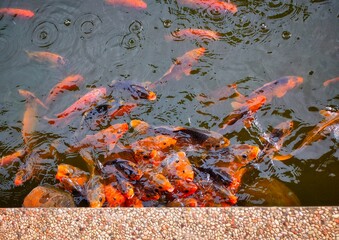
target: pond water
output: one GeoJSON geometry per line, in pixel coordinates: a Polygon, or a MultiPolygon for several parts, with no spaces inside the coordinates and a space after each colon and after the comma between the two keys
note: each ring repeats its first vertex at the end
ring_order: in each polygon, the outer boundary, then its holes
{"type": "MultiPolygon", "coordinates": [[[[248,144],[264,148],[262,137],[280,123],[289,120],[293,121],[293,130],[284,141],[279,153],[286,155],[296,150],[307,134],[324,120],[321,110],[331,109],[334,114],[338,114],[339,85],[337,80],[324,87],[324,81],[339,77],[338,63],[339,51],[338,20],[339,4],[338,0],[232,0],[237,7],[237,12],[222,11],[214,5],[195,5],[205,1],[146,0],[147,7],[139,8],[110,4],[102,0],[56,1],[48,0],[22,1],[2,0],[0,8],[16,8],[30,10],[34,13],[34,17],[23,17],[0,11],[0,157],[6,156],[18,150],[27,148],[22,134],[26,107],[25,99],[17,90],[28,90],[44,101],[53,87],[67,76],[79,74],[84,78],[83,84],[75,91],[64,92],[47,110],[39,110],[33,139],[29,149],[51,150],[51,144],[77,135],[83,119],[81,115],[66,124],[55,127],[46,120],[63,111],[82,96],[95,88],[106,87],[114,80],[129,81],[148,87],[161,79],[171,66],[179,66],[178,59],[192,49],[203,48],[205,52],[192,65],[188,72],[180,74],[177,81],[171,74],[166,83],[150,89],[158,95],[155,101],[130,99],[138,104],[130,113],[116,119],[114,123],[129,122],[133,119],[140,119],[153,126],[190,127],[219,132],[230,140],[230,146],[237,144],[248,144]],[[234,84],[238,93],[248,96],[261,86],[285,76],[301,76],[304,82],[291,89],[282,97],[274,97],[253,114],[254,120],[247,129],[241,124],[233,128],[221,128],[224,119],[234,110],[231,103],[237,100],[229,85],[234,84]],[[218,33],[218,38],[190,36],[174,37],[178,30],[191,29],[211,30],[218,33]],[[63,57],[64,63],[53,63],[30,54],[43,51],[52,52],[63,57]]],[[[288,203],[265,199],[266,195],[284,196],[285,191],[292,191],[303,206],[316,205],[339,205],[339,180],[338,121],[332,127],[318,133],[321,139],[312,141],[286,161],[276,161],[267,156],[247,167],[238,195],[238,205],[283,205],[288,203]],[[264,188],[270,188],[267,194],[258,193],[264,188]],[[271,181],[280,182],[274,185],[271,181]]],[[[20,186],[14,184],[15,175],[24,164],[25,158],[0,167],[0,207],[20,207],[26,195],[36,186],[46,184],[56,185],[60,183],[55,178],[58,164],[67,163],[86,170],[86,165],[76,153],[65,154],[66,145],[56,146],[53,157],[40,158],[33,177],[20,186]]],[[[120,141],[127,145],[135,141],[131,131],[120,141]]],[[[78,206],[87,206],[79,196],[75,196],[78,206]]],[[[161,204],[153,206],[166,206],[164,199],[161,204]]],[[[90,129],[88,133],[93,134],[98,131],[90,129]]]]}

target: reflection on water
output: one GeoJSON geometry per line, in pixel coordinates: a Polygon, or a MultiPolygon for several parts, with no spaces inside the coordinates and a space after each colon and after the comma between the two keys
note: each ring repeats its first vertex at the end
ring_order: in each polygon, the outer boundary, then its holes
{"type": "MultiPolygon", "coordinates": [[[[339,3],[334,0],[310,1],[257,0],[235,1],[237,12],[214,0],[212,4],[192,4],[189,0],[167,1],[146,1],[147,8],[111,5],[103,1],[33,1],[23,2],[6,0],[0,2],[0,8],[30,9],[35,14],[31,19],[19,12],[15,14],[0,11],[0,157],[7,156],[25,147],[22,132],[27,103],[17,90],[24,89],[34,93],[38,99],[45,100],[53,86],[68,76],[78,74],[84,77],[84,83],[71,90],[65,90],[47,110],[38,106],[35,114],[38,122],[31,137],[30,145],[34,146],[34,152],[49,151],[47,155],[30,162],[33,175],[23,186],[14,186],[15,173],[28,162],[19,158],[6,166],[0,166],[0,207],[21,207],[24,198],[34,187],[44,183],[58,185],[55,176],[58,163],[66,163],[86,170],[86,165],[78,155],[66,151],[76,138],[92,135],[116,121],[129,123],[133,119],[140,119],[154,126],[182,126],[200,128],[223,133],[233,144],[251,144],[263,149],[267,144],[263,138],[278,124],[291,119],[294,124],[291,134],[285,138],[279,154],[286,156],[293,153],[287,161],[277,161],[267,156],[259,161],[251,163],[242,180],[241,195],[254,201],[248,202],[242,198],[240,204],[263,204],[253,200],[262,197],[257,190],[263,187],[273,195],[272,191],[283,191],[280,182],[284,183],[300,200],[301,205],[338,205],[339,194],[333,187],[339,184],[338,137],[338,122],[334,119],[329,127],[316,132],[316,127],[330,119],[320,113],[327,108],[338,114],[338,81],[329,82],[323,86],[324,81],[338,77],[338,36],[336,26],[339,3]],[[157,94],[157,101],[119,99],[114,94],[97,102],[101,106],[111,106],[102,114],[95,115],[91,112],[76,115],[66,124],[50,125],[45,117],[52,119],[82,96],[95,88],[108,87],[112,80],[129,81],[148,87],[157,94]],[[266,99],[249,100],[253,91],[283,76],[301,76],[304,80],[302,84],[289,90],[284,96],[276,97],[256,108],[255,102],[266,99]],[[37,61],[28,53],[51,52],[59,55],[66,62],[53,67],[44,60],[37,61]],[[160,86],[152,86],[171,70],[174,77],[178,70],[181,80],[175,81],[170,79],[160,86]],[[207,49],[202,57],[190,59],[182,58],[187,52],[197,48],[207,49]],[[177,36],[187,29],[208,30],[218,35],[211,37],[207,35],[198,36],[191,32],[177,36]],[[236,116],[242,122],[224,130],[220,128],[230,116],[236,116]],[[125,115],[118,113],[130,101],[139,105],[125,115]],[[91,127],[85,128],[84,122],[92,114],[101,119],[97,122],[91,121],[91,127]],[[234,102],[241,103],[241,95],[245,96],[247,108],[234,109],[234,102]],[[301,148],[297,150],[312,130],[317,135],[301,148]],[[246,129],[243,124],[249,119],[253,120],[246,129]],[[266,187],[273,181],[276,187],[266,187]],[[103,115],[111,113],[109,120],[103,115]]],[[[127,145],[133,143],[127,136],[120,141],[127,145]]],[[[75,199],[79,206],[84,197],[76,195],[75,199]]],[[[280,201],[272,201],[274,206],[280,201]]]]}

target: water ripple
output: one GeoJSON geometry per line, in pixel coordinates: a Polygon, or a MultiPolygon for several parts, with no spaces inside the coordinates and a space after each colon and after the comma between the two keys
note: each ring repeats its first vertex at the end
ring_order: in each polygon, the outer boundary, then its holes
{"type": "Polygon", "coordinates": [[[34,29],[32,35],[31,40],[33,44],[39,47],[47,47],[51,45],[58,39],[59,33],[57,26],[53,23],[48,21],[41,21],[34,29]]]}
{"type": "Polygon", "coordinates": [[[9,61],[14,58],[15,60],[15,57],[18,51],[18,45],[17,38],[14,37],[10,35],[4,34],[1,33],[1,30],[0,32],[0,65],[4,64],[8,64],[9,61]]]}
{"type": "Polygon", "coordinates": [[[82,15],[76,19],[75,23],[75,27],[78,32],[79,33],[81,38],[89,38],[96,34],[102,23],[102,21],[99,16],[98,16],[94,14],[88,13],[83,15],[82,15]]]}

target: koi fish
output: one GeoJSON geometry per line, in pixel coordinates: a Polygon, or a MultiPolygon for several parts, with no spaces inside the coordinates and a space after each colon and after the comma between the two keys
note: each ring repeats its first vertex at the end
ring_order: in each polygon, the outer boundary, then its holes
{"type": "Polygon", "coordinates": [[[105,197],[109,207],[115,207],[122,206],[125,202],[126,200],[122,193],[110,184],[104,186],[105,197]]]}
{"type": "Polygon", "coordinates": [[[233,13],[233,14],[237,12],[237,6],[234,4],[227,2],[220,1],[216,0],[178,0],[178,3],[182,4],[182,5],[194,8],[206,8],[222,13],[229,12],[233,13]]]}
{"type": "Polygon", "coordinates": [[[274,156],[276,152],[280,150],[285,139],[292,132],[293,126],[293,121],[286,121],[277,125],[271,132],[268,136],[264,135],[264,137],[263,137],[266,142],[259,158],[261,159],[265,156],[269,156],[274,159],[273,155],[274,156]]]}
{"type": "Polygon", "coordinates": [[[144,1],[140,0],[105,0],[106,3],[112,5],[116,5],[121,6],[134,8],[139,9],[145,9],[147,8],[147,4],[144,1]]]}
{"type": "Polygon", "coordinates": [[[168,135],[177,140],[176,145],[182,146],[185,145],[197,145],[200,147],[208,149],[213,148],[218,149],[216,148],[221,148],[225,147],[229,145],[230,141],[217,132],[211,131],[204,129],[193,128],[183,127],[178,127],[158,126],[160,127],[151,126],[147,123],[143,121],[135,119],[130,122],[131,127],[136,131],[141,134],[147,134],[145,133],[168,135]]]}
{"type": "Polygon", "coordinates": [[[150,185],[155,187],[156,188],[160,191],[173,192],[174,188],[167,178],[162,174],[160,173],[151,173],[149,172],[144,174],[144,175],[149,181],[150,185]]]}
{"type": "Polygon", "coordinates": [[[163,174],[167,176],[175,177],[189,182],[193,181],[194,177],[194,173],[190,162],[186,156],[185,152],[178,152],[173,154],[169,155],[162,161],[161,165],[163,168],[163,174]]]}
{"type": "Polygon", "coordinates": [[[108,175],[109,179],[109,180],[112,184],[113,185],[117,185],[117,187],[122,194],[123,194],[125,198],[130,199],[134,196],[134,188],[133,186],[123,174],[119,171],[117,169],[114,165],[110,165],[110,166],[104,168],[105,170],[105,174],[108,175]]]}
{"type": "Polygon", "coordinates": [[[75,75],[71,75],[62,80],[62,81],[54,86],[51,90],[47,98],[46,99],[46,104],[49,104],[56,99],[57,95],[61,94],[62,93],[66,90],[71,91],[77,90],[79,89],[79,85],[83,82],[84,78],[80,75],[79,74],[75,75]]]}
{"type": "Polygon", "coordinates": [[[105,201],[106,200],[105,195],[105,190],[104,186],[101,181],[102,181],[101,177],[97,175],[91,177],[85,186],[86,194],[87,199],[90,205],[90,207],[94,208],[101,207],[105,201]]]}
{"type": "Polygon", "coordinates": [[[65,65],[66,63],[63,57],[55,53],[44,51],[38,52],[40,51],[36,52],[25,51],[27,54],[29,58],[42,63],[47,62],[53,66],[54,67],[58,66],[59,65],[65,65]]]}
{"type": "Polygon", "coordinates": [[[70,193],[62,191],[52,186],[46,185],[42,186],[38,186],[31,191],[25,198],[23,203],[23,207],[75,207],[75,204],[72,196],[70,193]]]}
{"type": "Polygon", "coordinates": [[[154,137],[148,137],[140,140],[131,144],[131,147],[134,148],[141,148],[153,150],[164,150],[170,147],[175,145],[177,141],[175,138],[169,136],[163,135],[158,135],[154,137]]]}
{"type": "Polygon", "coordinates": [[[278,160],[282,161],[287,160],[294,156],[297,153],[303,150],[305,146],[310,145],[314,142],[317,141],[323,137],[323,135],[324,131],[334,125],[337,125],[339,122],[339,111],[334,112],[330,111],[322,110],[320,112],[325,118],[325,119],[315,126],[306,136],[300,145],[291,153],[287,155],[278,155],[273,157],[274,160],[278,160]]]}
{"type": "Polygon", "coordinates": [[[202,40],[204,39],[213,40],[219,40],[220,38],[220,34],[216,32],[211,30],[201,29],[196,29],[193,28],[189,29],[184,29],[172,32],[172,34],[165,36],[165,39],[168,40],[180,40],[188,38],[189,39],[194,39],[198,38],[202,40]]]}
{"type": "Polygon", "coordinates": [[[247,99],[245,103],[241,103],[233,104],[233,107],[236,109],[228,115],[223,121],[220,125],[222,129],[225,129],[227,126],[234,125],[238,120],[243,119],[243,121],[246,127],[249,127],[250,124],[253,119],[253,115],[265,104],[267,99],[265,96],[260,95],[249,99],[247,99]]]}
{"type": "Polygon", "coordinates": [[[259,96],[264,96],[266,99],[266,103],[270,103],[274,97],[282,98],[288,91],[298,86],[302,83],[303,83],[303,78],[298,76],[285,76],[283,77],[278,79],[271,82],[265,84],[261,87],[255,90],[247,97],[245,97],[241,96],[237,98],[241,101],[239,102],[232,102],[232,106],[235,110],[236,109],[242,106],[242,102],[255,99],[259,96]]]}
{"type": "Polygon", "coordinates": [[[141,171],[136,164],[130,161],[121,159],[114,159],[114,160],[106,162],[105,165],[104,169],[105,172],[109,171],[110,164],[116,166],[117,169],[124,173],[124,175],[128,178],[132,180],[138,180],[142,177],[142,173],[141,171]]]}
{"type": "Polygon", "coordinates": [[[159,84],[163,84],[172,79],[179,80],[181,79],[183,74],[188,75],[186,76],[190,75],[191,70],[193,65],[198,62],[198,61],[204,54],[206,50],[205,48],[197,48],[187,52],[182,56],[177,58],[175,62],[164,75],[161,79],[157,81],[150,85],[151,88],[155,87],[159,84]]]}
{"type": "Polygon", "coordinates": [[[106,88],[104,87],[99,87],[101,88],[96,88],[82,96],[82,97],[62,112],[57,114],[56,113],[57,118],[63,118],[69,115],[74,112],[77,112],[82,111],[98,103],[100,99],[104,98],[106,95],[106,88]]]}
{"type": "Polygon", "coordinates": [[[23,18],[31,18],[35,15],[33,11],[24,9],[12,8],[0,8],[0,14],[5,14],[13,16],[17,16],[23,18]]]}
{"type": "Polygon", "coordinates": [[[89,173],[86,172],[76,167],[72,166],[68,164],[59,164],[56,176],[56,179],[62,183],[65,189],[70,190],[68,191],[76,190],[81,193],[85,184],[89,179],[89,173]]]}
{"type": "Polygon", "coordinates": [[[127,132],[128,128],[128,124],[126,123],[122,123],[120,124],[115,124],[107,128],[100,131],[93,135],[88,135],[78,143],[74,144],[75,145],[71,147],[71,151],[76,151],[82,148],[85,148],[90,147],[95,149],[99,149],[106,148],[108,145],[108,150],[111,151],[114,147],[118,140],[127,132]]]}
{"type": "Polygon", "coordinates": [[[217,103],[220,101],[226,100],[230,98],[234,98],[239,96],[240,95],[238,91],[235,89],[237,89],[237,85],[235,84],[229,84],[229,85],[221,87],[217,89],[206,95],[207,94],[203,93],[198,96],[197,97],[198,100],[202,102],[208,106],[212,104],[217,103]]]}
{"type": "Polygon", "coordinates": [[[5,166],[21,158],[25,155],[26,151],[22,149],[19,150],[11,154],[1,157],[0,162],[0,166],[5,166]]]}
{"type": "Polygon", "coordinates": [[[323,83],[323,87],[324,85],[325,87],[331,84],[338,83],[339,81],[339,77],[338,77],[331,79],[327,80],[323,83]]]}
{"type": "Polygon", "coordinates": [[[34,131],[37,121],[38,121],[37,116],[38,104],[46,109],[48,109],[41,101],[41,100],[37,98],[34,94],[26,90],[19,89],[18,91],[20,95],[22,95],[26,100],[26,110],[25,110],[22,122],[22,134],[25,145],[29,145],[30,137],[34,131]]]}
{"type": "Polygon", "coordinates": [[[152,101],[156,100],[156,95],[154,92],[150,91],[144,87],[135,83],[134,83],[127,81],[117,81],[113,80],[109,87],[112,93],[111,94],[116,98],[118,98],[124,92],[128,92],[132,98],[136,100],[141,99],[147,99],[151,101],[152,101]]]}

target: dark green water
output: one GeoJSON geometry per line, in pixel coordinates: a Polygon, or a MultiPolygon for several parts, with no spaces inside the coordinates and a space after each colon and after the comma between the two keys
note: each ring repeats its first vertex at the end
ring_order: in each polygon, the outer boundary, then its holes
{"type": "MultiPolygon", "coordinates": [[[[2,0],[0,8],[7,7],[29,9],[35,12],[35,17],[27,19],[0,14],[0,156],[4,156],[24,147],[21,131],[23,114],[25,110],[25,101],[18,93],[18,89],[24,89],[35,93],[38,98],[44,99],[55,84],[70,74],[82,74],[86,82],[75,95],[79,97],[94,87],[107,86],[113,79],[130,80],[141,83],[154,82],[161,78],[173,63],[176,58],[197,47],[206,47],[206,53],[193,68],[191,74],[156,90],[157,102],[144,104],[120,121],[128,121],[138,118],[154,125],[186,126],[197,127],[218,131],[218,125],[232,110],[230,99],[211,105],[199,101],[196,97],[233,83],[237,84],[238,91],[245,95],[271,81],[287,75],[301,76],[305,79],[301,85],[291,90],[282,98],[275,98],[256,113],[257,122],[263,131],[268,131],[282,121],[294,120],[294,130],[284,143],[283,152],[290,153],[306,135],[313,128],[324,118],[318,112],[327,107],[338,108],[339,90],[337,82],[325,88],[322,82],[339,76],[338,66],[339,48],[338,22],[339,4],[337,0],[297,0],[233,1],[238,7],[237,14],[218,14],[212,11],[185,7],[174,1],[147,0],[147,10],[110,6],[99,0],[69,1],[65,0],[53,1],[16,1],[2,0]],[[166,41],[164,37],[176,29],[193,28],[209,29],[221,33],[220,41],[200,40],[166,41]],[[66,59],[65,66],[55,67],[29,59],[25,51],[48,51],[58,53],[66,59]]],[[[338,140],[331,132],[322,140],[314,143],[288,161],[279,162],[266,159],[244,175],[244,186],[250,185],[263,178],[274,178],[281,181],[297,195],[302,205],[339,205],[339,179],[338,140]]],[[[43,183],[56,183],[54,178],[57,166],[55,159],[48,159],[42,165],[42,170],[30,181],[19,187],[14,186],[13,179],[19,163],[0,168],[0,207],[20,207],[23,199],[32,188],[43,183]]],[[[39,145],[45,146],[55,138],[71,136],[77,128],[76,124],[52,130],[40,115],[36,133],[39,145]]],[[[260,133],[257,128],[238,129],[228,135],[232,143],[244,143],[261,146],[259,141],[260,133]]],[[[58,103],[47,115],[51,117],[55,113],[60,112],[74,102],[74,95],[70,94],[58,99],[58,103]]],[[[72,163],[71,157],[62,161],[72,163]]]]}

